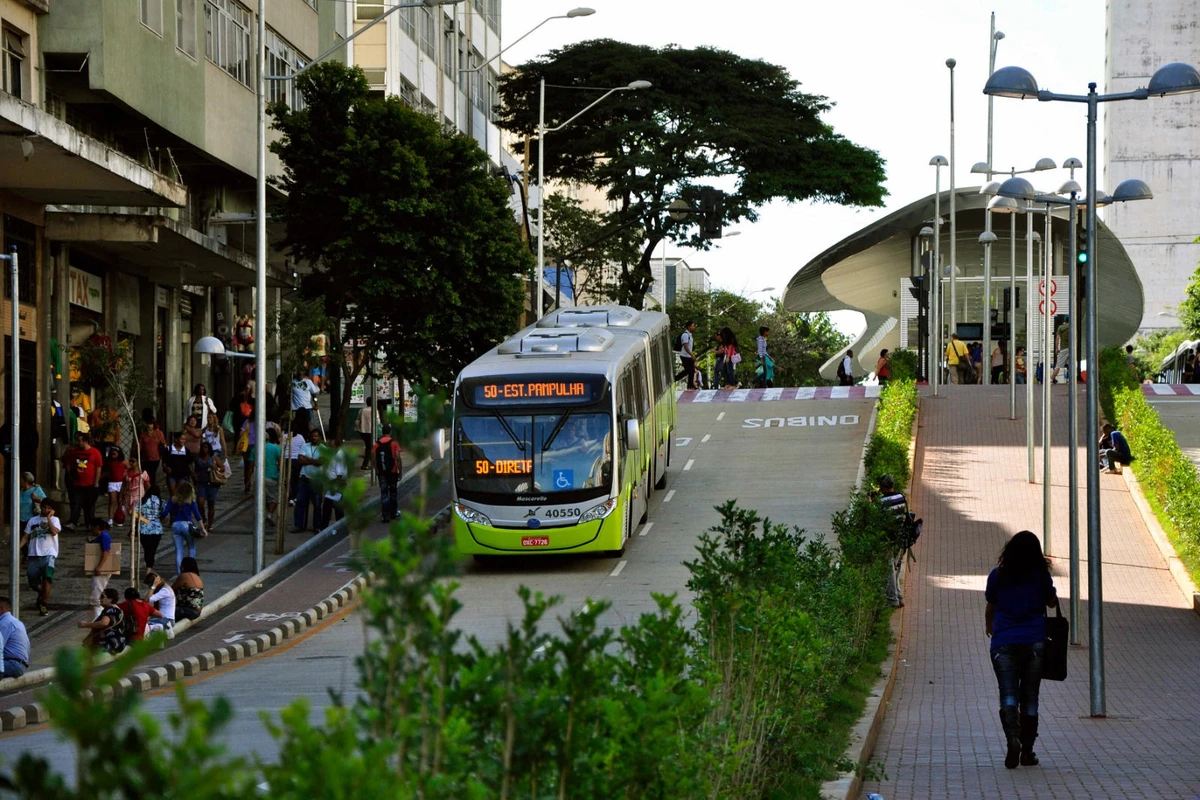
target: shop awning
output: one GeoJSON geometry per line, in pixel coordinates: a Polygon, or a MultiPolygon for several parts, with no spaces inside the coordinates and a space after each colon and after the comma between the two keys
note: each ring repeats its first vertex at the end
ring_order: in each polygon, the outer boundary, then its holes
{"type": "Polygon", "coordinates": [[[0,92],[0,187],[39,204],[56,204],[141,207],[183,207],[188,193],[183,185],[141,164],[40,109],[13,96],[0,92]]]}

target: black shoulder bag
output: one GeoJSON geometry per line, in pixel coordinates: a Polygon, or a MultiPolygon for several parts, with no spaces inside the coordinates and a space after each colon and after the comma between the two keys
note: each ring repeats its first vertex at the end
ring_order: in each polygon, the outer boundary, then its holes
{"type": "Polygon", "coordinates": [[[1067,655],[1069,639],[1069,620],[1062,615],[1060,602],[1056,599],[1055,605],[1056,615],[1052,617],[1046,613],[1046,625],[1042,675],[1042,680],[1063,681],[1067,676],[1067,655]]]}

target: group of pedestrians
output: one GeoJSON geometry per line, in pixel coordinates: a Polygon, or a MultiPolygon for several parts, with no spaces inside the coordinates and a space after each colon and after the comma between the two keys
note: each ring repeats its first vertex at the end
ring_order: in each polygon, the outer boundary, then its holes
{"type": "Polygon", "coordinates": [[[88,631],[82,644],[110,654],[117,654],[133,642],[155,635],[172,638],[175,623],[181,619],[196,620],[201,615],[204,604],[204,587],[195,558],[186,556],[182,561],[176,580],[170,585],[157,572],[147,572],[142,581],[145,591],[145,598],[133,585],[124,589],[124,600],[116,588],[106,587],[100,595],[93,619],[78,622],[77,626],[88,631]]]}
{"type": "MultiPolygon", "coordinates": [[[[726,325],[713,335],[714,372],[713,387],[736,389],[741,387],[741,382],[737,374],[738,366],[744,361],[736,333],[726,325]]],[[[696,323],[689,320],[675,342],[675,349],[679,353],[682,369],[675,377],[675,381],[685,380],[688,390],[703,388],[705,383],[703,374],[697,367],[695,333],[696,323]]],[[[756,340],[755,385],[764,389],[774,384],[775,362],[768,352],[769,327],[761,326],[756,340]]]]}

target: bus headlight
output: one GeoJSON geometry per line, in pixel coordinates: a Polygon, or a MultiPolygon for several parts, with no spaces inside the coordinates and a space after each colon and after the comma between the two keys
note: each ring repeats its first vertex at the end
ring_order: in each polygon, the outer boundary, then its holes
{"type": "Polygon", "coordinates": [[[604,519],[614,510],[617,504],[617,499],[610,499],[584,512],[579,519],[580,524],[604,519]]]}
{"type": "Polygon", "coordinates": [[[469,507],[459,504],[455,504],[454,508],[457,515],[466,523],[488,526],[492,526],[492,521],[485,515],[469,507]]]}

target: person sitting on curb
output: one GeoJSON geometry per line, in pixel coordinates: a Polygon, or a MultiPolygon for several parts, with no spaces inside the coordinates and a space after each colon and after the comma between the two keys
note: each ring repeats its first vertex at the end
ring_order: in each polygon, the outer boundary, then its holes
{"type": "Polygon", "coordinates": [[[1099,446],[1101,453],[1101,460],[1105,467],[1107,472],[1121,474],[1121,465],[1129,465],[1133,459],[1128,442],[1124,434],[1114,428],[1112,424],[1106,423],[1103,427],[1099,446]]]}
{"type": "Polygon", "coordinates": [[[149,619],[153,617],[161,617],[161,612],[156,609],[148,602],[140,598],[138,591],[135,587],[127,587],[124,591],[124,601],[118,604],[118,606],[127,619],[131,619],[134,623],[129,627],[131,632],[128,638],[132,641],[138,641],[143,639],[146,633],[149,619]]]}
{"type": "Polygon", "coordinates": [[[147,600],[161,613],[148,622],[147,634],[156,633],[163,633],[169,639],[174,637],[173,628],[176,610],[176,598],[174,592],[161,576],[154,572],[147,572],[143,579],[143,583],[150,588],[147,591],[147,600]]]}
{"type": "Polygon", "coordinates": [[[186,557],[182,562],[180,571],[172,587],[175,593],[177,602],[176,617],[194,621],[200,617],[204,602],[204,584],[199,575],[198,564],[194,558],[186,557]]]}
{"type": "Polygon", "coordinates": [[[84,645],[115,655],[125,648],[126,642],[124,635],[124,614],[118,606],[120,595],[114,587],[105,588],[101,598],[102,610],[93,622],[77,622],[77,626],[90,631],[83,641],[84,645]]]}
{"type": "Polygon", "coordinates": [[[11,599],[6,596],[0,596],[0,638],[2,650],[0,657],[0,678],[15,678],[24,675],[29,666],[30,656],[30,642],[25,625],[11,614],[11,599]]]}

